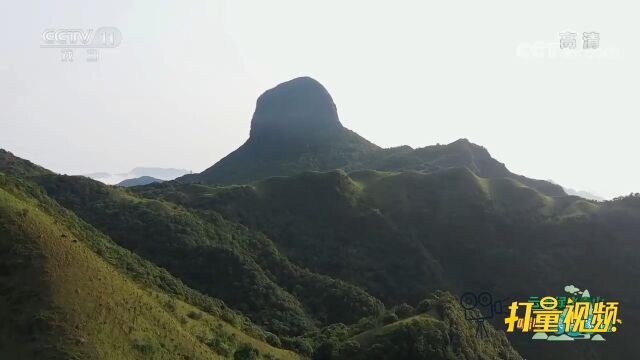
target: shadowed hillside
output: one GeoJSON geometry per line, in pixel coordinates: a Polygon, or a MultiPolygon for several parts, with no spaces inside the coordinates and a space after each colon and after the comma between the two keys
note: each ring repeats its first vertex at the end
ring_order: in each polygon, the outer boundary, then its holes
{"type": "Polygon", "coordinates": [[[379,312],[382,304],[359,289],[299,268],[280,255],[269,239],[240,225],[227,221],[212,211],[190,211],[167,202],[140,198],[123,190],[107,186],[86,178],[51,175],[37,178],[51,196],[112,238],[119,244],[164,267],[191,286],[205,293],[222,299],[247,314],[270,330],[284,335],[299,335],[320,325],[338,321],[349,322],[379,312]]]}
{"type": "MultiPolygon", "coordinates": [[[[266,234],[288,258],[312,270],[358,285],[390,306],[404,302],[415,304],[436,289],[446,288],[456,293],[468,291],[490,291],[497,297],[526,298],[532,294],[555,294],[568,283],[586,284],[606,297],[624,301],[626,318],[635,319],[640,313],[639,293],[637,287],[627,286],[627,280],[640,275],[636,260],[640,253],[634,233],[640,232],[640,206],[635,195],[609,202],[593,202],[574,196],[551,197],[510,178],[481,178],[466,168],[455,168],[427,173],[356,171],[348,174],[340,170],[322,173],[309,172],[290,177],[276,177],[241,186],[165,183],[137,189],[136,193],[177,203],[188,208],[215,210],[224,216],[266,234]]],[[[610,353],[623,354],[631,349],[634,329],[609,339],[617,348],[610,353]]],[[[566,348],[562,353],[597,359],[599,349],[582,344],[566,348]]],[[[523,343],[529,357],[552,359],[559,354],[529,346],[526,338],[523,343]]]]}

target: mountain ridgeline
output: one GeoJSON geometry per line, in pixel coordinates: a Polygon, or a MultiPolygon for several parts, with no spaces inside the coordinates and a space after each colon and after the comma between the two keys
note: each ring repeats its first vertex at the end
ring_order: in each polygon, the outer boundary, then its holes
{"type": "Polygon", "coordinates": [[[327,90],[315,80],[305,76],[288,81],[267,91],[259,97],[251,123],[250,137],[242,146],[200,174],[182,176],[178,181],[229,184],[247,183],[267,177],[292,175],[305,171],[324,171],[336,169],[354,170],[405,171],[427,172],[454,167],[466,167],[481,177],[502,177],[513,178],[547,195],[566,195],[561,187],[550,182],[530,179],[513,174],[501,163],[492,158],[486,149],[462,139],[448,145],[431,146],[415,149],[405,146],[387,149],[382,149],[350,130],[343,127],[338,117],[336,105],[327,90]]]}
{"type": "Polygon", "coordinates": [[[176,180],[126,188],[106,185],[82,176],[61,176],[0,149],[0,358],[165,359],[385,359],[412,360],[443,359],[555,359],[569,357],[585,359],[623,359],[634,353],[640,317],[640,289],[632,284],[640,275],[637,235],[640,231],[640,197],[635,195],[602,202],[567,195],[559,185],[514,174],[482,147],[464,140],[416,149],[405,146],[384,150],[342,126],[332,97],[321,84],[310,78],[297,78],[267,91],[258,99],[248,140],[239,148],[200,174],[190,174],[176,180]],[[566,284],[575,284],[620,303],[624,327],[599,347],[590,342],[562,344],[532,343],[531,338],[505,334],[501,317],[487,325],[487,338],[476,337],[476,323],[467,320],[456,296],[467,291],[492,293],[495,298],[525,299],[535,295],[556,295],[566,284]]]}
{"type": "Polygon", "coordinates": [[[128,187],[146,185],[153,183],[158,183],[166,181],[149,176],[140,176],[142,177],[133,178],[124,180],[115,185],[118,185],[116,186],[128,187]]]}
{"type": "Polygon", "coordinates": [[[387,306],[359,286],[300,267],[281,254],[272,241],[262,233],[225,218],[215,211],[190,208],[82,177],[58,175],[1,151],[0,188],[0,318],[0,357],[5,358],[36,359],[218,359],[396,359],[465,359],[488,358],[521,359],[502,333],[489,328],[489,336],[484,342],[474,337],[474,324],[464,320],[463,311],[454,296],[437,291],[414,308],[409,305],[387,306]]]}

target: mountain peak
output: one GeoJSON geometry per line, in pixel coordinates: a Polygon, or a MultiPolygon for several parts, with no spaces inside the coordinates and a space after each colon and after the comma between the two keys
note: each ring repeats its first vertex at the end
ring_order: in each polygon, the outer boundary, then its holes
{"type": "Polygon", "coordinates": [[[412,171],[427,172],[455,167],[466,167],[478,176],[489,178],[513,178],[548,195],[556,196],[565,195],[561,187],[542,181],[530,179],[511,173],[506,166],[493,158],[485,148],[472,143],[466,138],[444,146],[430,146],[418,149],[407,147],[383,149],[363,138],[356,133],[343,127],[339,120],[336,107],[330,94],[319,82],[309,77],[299,77],[283,83],[263,93],[258,99],[252,120],[250,137],[243,145],[201,173],[183,176],[179,181],[185,182],[200,181],[209,183],[232,184],[246,183],[273,176],[287,176],[306,171],[325,171],[337,169],[347,170],[412,171]]]}
{"type": "Polygon", "coordinates": [[[250,138],[254,139],[263,137],[274,138],[303,136],[312,133],[325,132],[343,128],[338,117],[336,106],[331,96],[324,86],[314,79],[307,77],[299,77],[280,84],[264,93],[258,98],[255,111],[252,120],[250,138]]]}

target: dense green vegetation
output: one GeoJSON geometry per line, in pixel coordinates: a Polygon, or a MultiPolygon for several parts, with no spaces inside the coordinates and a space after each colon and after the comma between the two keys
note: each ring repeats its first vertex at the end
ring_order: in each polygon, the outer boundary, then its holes
{"type": "Polygon", "coordinates": [[[597,205],[575,197],[553,198],[542,194],[512,179],[483,179],[463,167],[425,174],[416,172],[391,173],[387,172],[359,171],[348,174],[342,171],[322,173],[304,173],[290,178],[276,177],[245,186],[218,187],[199,184],[184,184],[170,183],[135,189],[139,194],[174,202],[193,209],[212,209],[251,228],[258,229],[273,239],[286,255],[315,271],[327,274],[361,286],[389,304],[419,301],[434,290],[460,282],[456,275],[461,264],[460,253],[447,253],[451,250],[462,251],[467,247],[449,249],[452,241],[466,242],[466,238],[485,237],[489,245],[486,252],[506,257],[510,246],[518,246],[520,240],[504,238],[494,232],[535,224],[544,224],[560,216],[567,219],[579,218],[595,210],[597,205]]]}
{"type": "Polygon", "coordinates": [[[496,331],[489,324],[486,328],[487,336],[481,339],[475,336],[476,329],[474,323],[467,321],[457,299],[450,294],[438,291],[429,298],[421,302],[417,309],[405,304],[394,307],[382,316],[364,319],[358,323],[343,330],[338,327],[325,330],[317,337],[323,341],[319,348],[324,349],[325,353],[320,355],[325,359],[406,359],[410,360],[443,359],[522,359],[510,346],[504,333],[496,331]]]}
{"type": "Polygon", "coordinates": [[[12,154],[4,149],[0,149],[0,169],[5,171],[9,171],[16,176],[29,176],[36,175],[51,174],[52,172],[37,165],[32,163],[28,160],[17,157],[12,154]]]}
{"type": "MultiPolygon", "coordinates": [[[[5,353],[31,357],[130,358],[174,358],[178,353],[189,358],[241,357],[289,358],[295,356],[271,345],[289,347],[302,355],[320,359],[343,358],[359,347],[355,338],[367,322],[371,327],[396,314],[396,309],[385,311],[381,303],[356,286],[298,267],[287,260],[264,234],[230,221],[210,210],[186,208],[164,200],[149,199],[119,188],[106,186],[86,178],[55,175],[45,172],[19,178],[12,175],[13,169],[7,166],[0,175],[2,222],[3,255],[2,267],[9,282],[2,283],[8,294],[3,300],[13,312],[26,294],[39,293],[36,304],[20,305],[20,314],[45,318],[35,331],[31,318],[14,317],[14,312],[3,314],[10,327],[4,327],[5,353]],[[29,271],[57,275],[35,284],[20,277],[16,261],[23,262],[14,255],[23,253],[31,260],[34,242],[47,254],[37,266],[28,259],[29,271]],[[235,309],[242,310],[277,335],[266,332],[226,307],[222,302],[193,290],[177,280],[174,275],[209,295],[220,292],[235,309]],[[351,339],[344,344],[335,335],[335,329],[344,329],[350,323],[351,339]],[[273,285],[273,296],[260,298],[259,289],[273,285]],[[65,269],[53,271],[48,268],[50,262],[62,261],[65,269]],[[16,323],[24,330],[9,336],[10,330],[16,323]],[[136,254],[160,264],[172,273],[166,272],[136,254]],[[27,220],[32,217],[41,223],[34,228],[27,220]],[[55,296],[47,293],[56,288],[55,296]],[[13,338],[20,340],[8,346],[13,338]],[[57,202],[74,211],[62,208],[57,202]]],[[[430,333],[440,326],[430,322],[418,326],[417,333],[430,333]]],[[[353,197],[362,186],[352,181],[343,173],[336,173],[338,178],[350,182],[353,197]]],[[[387,345],[381,336],[374,349],[387,345]]]]}
{"type": "Polygon", "coordinates": [[[615,359],[635,352],[636,324],[640,319],[640,289],[632,282],[640,276],[638,236],[640,232],[640,197],[636,194],[601,203],[566,195],[559,186],[513,174],[481,147],[464,140],[417,149],[405,147],[382,149],[341,126],[332,98],[318,82],[302,77],[270,90],[259,98],[248,142],[201,174],[189,175],[174,181],[129,188],[112,187],[83,177],[58,175],[0,149],[0,358],[53,359],[296,359],[333,360],[521,359],[510,343],[527,358],[615,359]],[[620,303],[624,329],[607,339],[606,346],[533,344],[527,336],[504,336],[501,318],[496,316],[485,340],[475,337],[475,323],[467,321],[453,293],[490,291],[496,299],[524,299],[533,295],[557,295],[569,283],[620,303]]]}
{"type": "MultiPolygon", "coordinates": [[[[396,315],[395,305],[404,303],[416,305],[438,287],[460,292],[470,289],[488,290],[501,297],[555,292],[568,282],[585,283],[606,296],[629,299],[637,296],[635,288],[626,286],[626,279],[613,274],[640,275],[634,261],[639,252],[633,246],[640,213],[640,203],[634,195],[599,204],[575,197],[548,197],[513,179],[485,179],[464,168],[424,173],[415,172],[337,171],[267,179],[247,186],[217,186],[171,182],[124,190],[83,178],[50,174],[30,171],[15,160],[2,177],[3,190],[38,209],[60,228],[45,228],[44,234],[60,233],[78,240],[100,265],[115,268],[127,284],[129,278],[160,317],[170,316],[182,329],[189,324],[214,324],[192,329],[198,344],[185,347],[230,357],[236,351],[253,357],[255,347],[263,355],[273,351],[265,342],[295,350],[300,355],[318,358],[446,358],[473,350],[473,336],[456,329],[465,342],[458,348],[449,323],[436,316],[414,315],[410,318],[396,315]],[[214,298],[220,298],[270,332],[264,331],[214,298]],[[599,272],[585,272],[580,263],[599,263],[599,272]],[[376,298],[382,299],[391,310],[386,310],[376,298]]],[[[166,338],[143,337],[144,341],[118,334],[101,351],[73,345],[73,330],[49,330],[49,337],[38,334],[38,345],[28,349],[48,348],[55,342],[64,353],[101,354],[124,341],[133,347],[122,347],[119,357],[136,356],[147,344],[165,344],[166,338]]],[[[22,239],[24,231],[3,218],[5,239],[22,239]]],[[[544,359],[544,355],[521,339],[513,338],[523,350],[544,359]]],[[[627,335],[622,333],[613,340],[621,344],[617,351],[624,354],[627,335]]],[[[630,301],[625,318],[634,319],[639,312],[630,301]]],[[[500,351],[499,342],[488,346],[487,358],[500,351]]],[[[176,347],[160,346],[167,355],[183,351],[176,347]]],[[[136,331],[136,335],[153,333],[154,324],[136,331]]],[[[47,309],[46,297],[42,304],[31,307],[47,309]]],[[[25,347],[16,341],[14,351],[25,347]]],[[[97,332],[81,337],[94,339],[97,332]]],[[[69,282],[89,281],[75,278],[69,282]]]]}
{"type": "MultiPolygon", "coordinates": [[[[637,288],[624,285],[627,281],[640,275],[640,269],[636,266],[640,253],[635,236],[640,229],[640,203],[635,195],[608,202],[594,202],[573,196],[549,197],[513,179],[489,179],[479,177],[467,169],[457,168],[428,173],[359,171],[348,174],[342,171],[319,173],[310,172],[290,177],[277,177],[242,186],[216,186],[197,184],[166,183],[134,189],[140,195],[178,203],[187,208],[216,210],[222,215],[266,234],[288,258],[312,270],[358,285],[391,306],[404,302],[415,304],[436,289],[445,288],[457,293],[490,290],[496,297],[526,298],[534,294],[557,294],[567,283],[578,283],[617,299],[626,299],[625,317],[636,318],[640,312],[634,300],[640,295],[637,288]]],[[[527,339],[513,338],[535,358],[552,358],[557,354],[541,352],[541,347],[528,347],[527,339]]],[[[623,355],[632,344],[629,334],[615,334],[619,350],[608,350],[623,355]]],[[[594,351],[576,346],[566,350],[568,354],[583,356],[594,351]]]]}
{"type": "Polygon", "coordinates": [[[221,302],[190,289],[163,270],[120,247],[48,198],[33,184],[0,172],[0,290],[0,357],[15,359],[137,359],[142,358],[165,359],[187,358],[192,359],[226,358],[250,349],[261,358],[298,359],[295,354],[268,345],[269,335],[242,316],[233,312],[221,302]]]}
{"type": "Polygon", "coordinates": [[[496,331],[491,325],[487,325],[487,336],[482,339],[475,336],[475,323],[465,320],[463,311],[456,298],[449,293],[438,291],[427,299],[422,300],[416,308],[406,304],[401,304],[388,310],[384,314],[363,318],[356,324],[349,325],[341,324],[334,324],[307,335],[305,340],[315,349],[313,360],[366,359],[406,359],[410,360],[467,359],[522,359],[509,344],[503,332],[496,331]]]}
{"type": "Polygon", "coordinates": [[[273,332],[293,336],[333,322],[354,322],[361,317],[379,313],[382,309],[381,303],[360,289],[340,281],[309,272],[294,265],[281,255],[268,238],[243,226],[225,220],[219,215],[210,211],[191,211],[167,202],[140,198],[121,189],[113,188],[85,178],[50,175],[35,178],[52,197],[123,246],[167,269],[196,289],[224,300],[273,332]]]}

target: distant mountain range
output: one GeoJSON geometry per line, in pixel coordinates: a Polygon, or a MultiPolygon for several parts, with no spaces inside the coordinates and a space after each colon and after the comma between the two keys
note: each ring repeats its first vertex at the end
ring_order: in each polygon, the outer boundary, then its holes
{"type": "Polygon", "coordinates": [[[149,176],[142,176],[140,177],[124,180],[115,185],[125,187],[139,186],[146,185],[154,183],[160,183],[166,181],[149,176]]]}
{"type": "MultiPolygon", "coordinates": [[[[565,192],[569,195],[578,196],[587,199],[597,201],[605,201],[606,199],[600,196],[594,194],[587,191],[583,191],[577,190],[563,186],[562,187],[565,192]]],[[[547,180],[551,183],[556,184],[562,186],[556,182],[553,180],[547,180]]]]}
{"type": "Polygon", "coordinates": [[[587,199],[599,201],[603,201],[606,199],[600,196],[599,196],[587,191],[576,190],[571,188],[563,187],[563,188],[568,195],[572,195],[581,197],[587,199]]]}
{"type": "MultiPolygon", "coordinates": [[[[143,177],[148,177],[166,181],[175,179],[191,172],[185,169],[150,167],[137,167],[126,173],[119,173],[113,174],[105,172],[100,172],[84,174],[84,176],[100,181],[107,184],[119,184],[125,180],[143,177]]],[[[143,182],[149,180],[145,178],[146,180],[137,180],[143,182]]],[[[120,186],[126,186],[125,184],[120,186]]]]}

